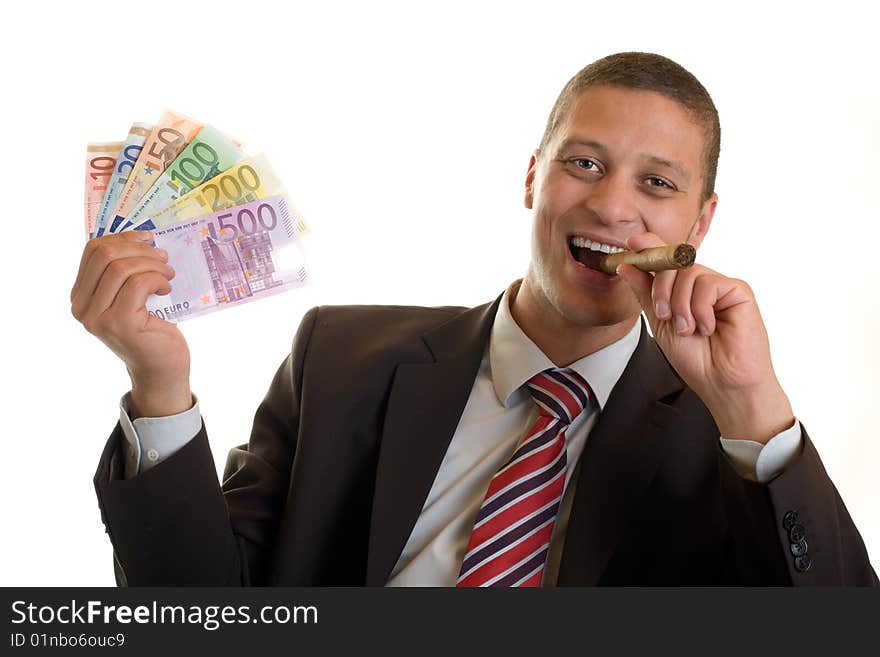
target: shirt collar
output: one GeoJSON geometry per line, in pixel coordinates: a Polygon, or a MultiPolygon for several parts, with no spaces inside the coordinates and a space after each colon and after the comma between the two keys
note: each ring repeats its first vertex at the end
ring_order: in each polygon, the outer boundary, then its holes
{"type": "MultiPolygon", "coordinates": [[[[489,362],[492,381],[498,400],[507,408],[515,402],[511,398],[533,375],[556,366],[521,329],[512,317],[509,306],[510,300],[519,288],[522,279],[512,282],[504,293],[493,323],[489,343],[489,362]]],[[[622,374],[639,341],[642,321],[636,321],[632,329],[621,339],[597,351],[582,358],[568,366],[580,374],[589,384],[602,410],[613,388],[622,374]]]]}

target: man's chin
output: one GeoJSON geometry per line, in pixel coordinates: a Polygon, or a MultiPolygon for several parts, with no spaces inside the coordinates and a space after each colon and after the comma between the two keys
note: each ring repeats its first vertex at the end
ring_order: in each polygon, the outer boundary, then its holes
{"type": "Polygon", "coordinates": [[[634,299],[632,303],[620,303],[616,304],[604,303],[604,299],[598,303],[593,298],[582,302],[571,300],[560,300],[556,308],[568,323],[585,328],[609,327],[625,323],[631,324],[641,313],[641,309],[634,299]]]}

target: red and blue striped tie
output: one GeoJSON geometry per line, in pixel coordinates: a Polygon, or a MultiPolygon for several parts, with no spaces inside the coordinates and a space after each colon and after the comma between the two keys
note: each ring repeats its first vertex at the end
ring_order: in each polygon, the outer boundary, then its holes
{"type": "Polygon", "coordinates": [[[457,583],[457,587],[498,586],[536,587],[541,585],[553,527],[563,494],[566,472],[565,430],[587,404],[592,392],[585,380],[573,370],[551,369],[533,376],[527,384],[541,414],[512,456],[493,477],[476,519],[457,583]]]}

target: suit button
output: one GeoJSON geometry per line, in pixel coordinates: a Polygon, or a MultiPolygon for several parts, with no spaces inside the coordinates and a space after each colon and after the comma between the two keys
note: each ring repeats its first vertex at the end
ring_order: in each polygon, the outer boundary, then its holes
{"type": "Polygon", "coordinates": [[[795,524],[790,528],[789,533],[789,538],[792,543],[797,543],[805,538],[805,530],[803,526],[799,524],[795,524]]]}
{"type": "Polygon", "coordinates": [[[800,572],[805,572],[809,570],[811,566],[812,562],[810,556],[806,553],[795,558],[794,563],[795,569],[800,572]]]}
{"type": "Polygon", "coordinates": [[[797,511],[789,510],[784,514],[783,519],[783,528],[787,531],[791,529],[798,521],[799,517],[797,511]]]}
{"type": "Polygon", "coordinates": [[[796,557],[799,557],[807,554],[807,545],[806,541],[802,539],[799,542],[791,543],[790,548],[791,553],[796,557]]]}

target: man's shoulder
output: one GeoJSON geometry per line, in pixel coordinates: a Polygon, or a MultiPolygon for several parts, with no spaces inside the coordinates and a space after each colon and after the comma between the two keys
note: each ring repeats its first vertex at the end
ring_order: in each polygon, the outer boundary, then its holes
{"type": "Polygon", "coordinates": [[[392,321],[396,320],[441,318],[459,314],[468,310],[468,307],[447,305],[439,306],[395,305],[391,304],[371,305],[352,304],[354,305],[322,305],[311,309],[317,312],[322,319],[331,320],[371,319],[375,318],[379,321],[392,321]]]}
{"type": "Polygon", "coordinates": [[[393,329],[399,336],[423,332],[441,324],[469,309],[462,306],[429,306],[393,305],[322,305],[312,309],[315,325],[314,330],[352,332],[362,333],[371,331],[393,329]]]}
{"type": "Polygon", "coordinates": [[[305,316],[297,340],[307,336],[310,352],[344,352],[349,359],[368,358],[381,355],[393,358],[424,353],[423,335],[472,309],[461,306],[358,305],[323,305],[312,308],[305,316]]]}

